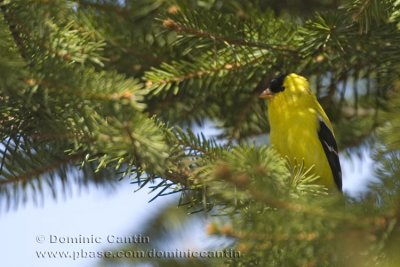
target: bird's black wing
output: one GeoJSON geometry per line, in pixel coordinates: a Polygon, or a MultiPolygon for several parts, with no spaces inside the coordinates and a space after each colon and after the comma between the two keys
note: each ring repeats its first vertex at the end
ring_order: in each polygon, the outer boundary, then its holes
{"type": "Polygon", "coordinates": [[[336,142],[332,132],[321,118],[319,118],[319,126],[318,135],[326,156],[328,160],[335,182],[339,190],[342,191],[342,173],[338,155],[338,150],[336,142]]]}

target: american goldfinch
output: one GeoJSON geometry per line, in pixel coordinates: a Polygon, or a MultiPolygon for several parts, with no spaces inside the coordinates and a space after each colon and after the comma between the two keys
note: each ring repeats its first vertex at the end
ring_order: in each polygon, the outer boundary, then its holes
{"type": "Polygon", "coordinates": [[[299,164],[304,163],[305,168],[311,168],[314,173],[320,177],[318,181],[330,189],[335,187],[342,191],[342,177],[341,168],[338,155],[338,150],[331,123],[323,109],[310,89],[308,81],[302,76],[293,73],[286,75],[281,75],[272,80],[267,88],[260,94],[260,98],[266,99],[268,107],[268,117],[270,124],[270,141],[272,146],[283,156],[287,157],[292,164],[299,164]]]}

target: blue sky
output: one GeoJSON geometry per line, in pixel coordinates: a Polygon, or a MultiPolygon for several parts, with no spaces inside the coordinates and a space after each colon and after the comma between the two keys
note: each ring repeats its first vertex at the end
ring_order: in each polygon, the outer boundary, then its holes
{"type": "MultiPolygon", "coordinates": [[[[3,266],[13,267],[60,266],[76,267],[81,266],[95,266],[97,261],[92,259],[82,260],[48,260],[38,259],[35,251],[50,250],[78,250],[82,249],[98,251],[105,249],[115,249],[119,246],[108,246],[107,241],[100,244],[49,244],[48,240],[50,235],[61,237],[92,236],[104,238],[108,235],[122,236],[131,234],[136,229],[140,235],[140,228],[153,213],[157,209],[175,200],[175,197],[163,197],[162,201],[158,200],[151,203],[146,203],[152,198],[144,189],[134,193],[134,186],[125,181],[121,181],[116,191],[112,193],[106,193],[100,189],[92,188],[88,191],[68,199],[55,202],[48,199],[43,207],[36,207],[30,204],[22,208],[1,215],[0,228],[2,259],[3,266]],[[36,241],[37,236],[43,236],[47,239],[41,244],[36,241]]],[[[74,191],[78,191],[76,187],[74,191]]]]}

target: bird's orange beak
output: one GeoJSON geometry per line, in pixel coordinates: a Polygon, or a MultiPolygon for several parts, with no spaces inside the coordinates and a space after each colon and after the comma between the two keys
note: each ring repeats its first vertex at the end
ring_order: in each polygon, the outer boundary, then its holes
{"type": "Polygon", "coordinates": [[[272,99],[273,95],[274,95],[272,91],[268,88],[264,90],[259,96],[259,98],[270,100],[268,99],[272,99]]]}

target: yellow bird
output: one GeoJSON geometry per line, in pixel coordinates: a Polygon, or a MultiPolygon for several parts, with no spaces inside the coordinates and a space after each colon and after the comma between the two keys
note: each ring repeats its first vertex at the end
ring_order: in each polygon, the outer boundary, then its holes
{"type": "Polygon", "coordinates": [[[292,164],[299,164],[303,162],[306,168],[312,168],[313,172],[320,177],[319,182],[331,189],[335,187],[342,191],[342,177],[341,168],[338,155],[338,150],[331,123],[329,119],[315,96],[310,90],[308,81],[303,77],[294,73],[286,75],[281,75],[272,80],[267,88],[261,93],[260,98],[267,99],[268,109],[268,117],[270,124],[270,137],[271,145],[283,156],[287,156],[289,160],[292,164]]]}

